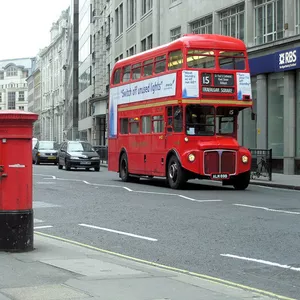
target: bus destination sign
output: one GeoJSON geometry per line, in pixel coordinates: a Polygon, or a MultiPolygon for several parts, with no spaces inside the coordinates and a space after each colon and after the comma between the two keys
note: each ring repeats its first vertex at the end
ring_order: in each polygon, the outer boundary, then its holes
{"type": "Polygon", "coordinates": [[[233,74],[213,74],[214,83],[213,81],[212,83],[212,78],[211,74],[207,73],[202,73],[202,92],[205,93],[221,93],[230,94],[234,93],[234,87],[233,89],[234,83],[234,78],[233,74]]]}

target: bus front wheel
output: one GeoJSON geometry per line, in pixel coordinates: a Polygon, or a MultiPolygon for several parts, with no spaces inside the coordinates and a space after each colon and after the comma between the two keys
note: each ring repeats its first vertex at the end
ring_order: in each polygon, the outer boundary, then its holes
{"type": "Polygon", "coordinates": [[[234,181],[233,185],[236,190],[243,190],[247,189],[248,186],[250,182],[250,171],[243,173],[238,175],[234,180],[234,181]]]}
{"type": "Polygon", "coordinates": [[[180,163],[178,159],[174,154],[169,160],[168,164],[167,175],[167,181],[169,185],[172,189],[179,189],[185,184],[187,180],[186,179],[185,172],[180,163]]]}

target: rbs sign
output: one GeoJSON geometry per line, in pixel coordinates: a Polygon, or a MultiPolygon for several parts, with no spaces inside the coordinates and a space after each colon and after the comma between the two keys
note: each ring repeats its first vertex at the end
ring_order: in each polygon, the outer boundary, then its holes
{"type": "Polygon", "coordinates": [[[277,66],[280,71],[282,71],[296,68],[297,66],[297,49],[293,49],[288,51],[282,52],[277,53],[277,59],[278,57],[277,64],[278,64],[277,66]]]}

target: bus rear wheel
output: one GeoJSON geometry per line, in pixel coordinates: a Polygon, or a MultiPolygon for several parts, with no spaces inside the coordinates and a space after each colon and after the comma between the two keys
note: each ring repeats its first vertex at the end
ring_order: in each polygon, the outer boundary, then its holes
{"type": "Polygon", "coordinates": [[[174,154],[169,160],[168,164],[167,175],[167,181],[169,185],[172,189],[179,189],[183,187],[187,180],[185,174],[185,172],[180,163],[178,159],[174,154]]]}
{"type": "Polygon", "coordinates": [[[122,181],[127,182],[130,180],[128,169],[128,162],[127,155],[124,153],[123,153],[120,160],[120,177],[122,181]]]}
{"type": "Polygon", "coordinates": [[[233,185],[236,190],[245,190],[249,186],[250,180],[250,171],[243,173],[238,175],[234,180],[234,181],[233,185]]]}

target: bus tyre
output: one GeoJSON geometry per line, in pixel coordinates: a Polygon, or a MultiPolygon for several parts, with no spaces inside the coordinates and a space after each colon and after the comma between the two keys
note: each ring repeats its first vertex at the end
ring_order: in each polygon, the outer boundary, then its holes
{"type": "Polygon", "coordinates": [[[129,182],[130,180],[130,178],[128,170],[128,162],[127,155],[124,153],[123,153],[120,160],[120,176],[121,180],[125,182],[129,182]]]}
{"type": "Polygon", "coordinates": [[[249,186],[250,180],[250,171],[243,173],[238,175],[235,179],[233,185],[236,190],[245,190],[249,186]]]}
{"type": "Polygon", "coordinates": [[[168,163],[167,176],[167,181],[169,185],[172,189],[180,189],[186,183],[186,179],[185,172],[176,156],[174,155],[169,159],[168,163]]]}

